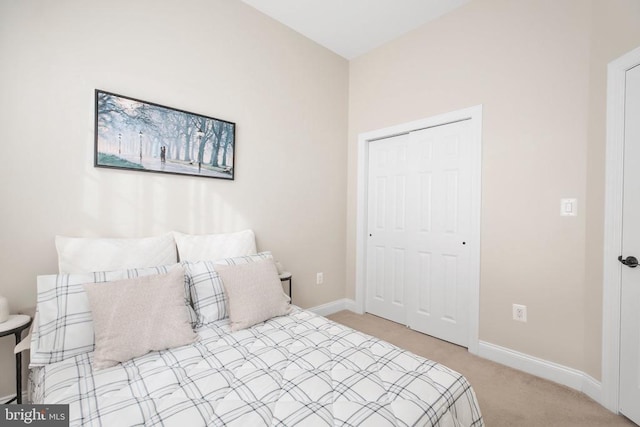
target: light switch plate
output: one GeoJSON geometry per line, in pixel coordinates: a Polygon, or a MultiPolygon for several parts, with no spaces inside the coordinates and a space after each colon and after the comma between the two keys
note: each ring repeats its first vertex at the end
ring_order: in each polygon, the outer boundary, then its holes
{"type": "Polygon", "coordinates": [[[560,214],[562,216],[577,216],[577,199],[573,198],[569,199],[565,199],[561,199],[560,214]]]}

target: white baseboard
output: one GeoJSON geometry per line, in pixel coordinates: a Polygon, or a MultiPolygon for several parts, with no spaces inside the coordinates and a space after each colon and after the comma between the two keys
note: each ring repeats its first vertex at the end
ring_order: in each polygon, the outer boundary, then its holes
{"type": "Polygon", "coordinates": [[[322,316],[327,316],[343,310],[349,310],[357,313],[355,301],[350,299],[345,298],[317,306],[309,308],[308,310],[322,316]]]}
{"type": "MultiPolygon", "coordinates": [[[[1,404],[10,400],[11,399],[15,398],[16,394],[13,394],[9,395],[0,397],[0,404],[1,404]]],[[[28,402],[27,399],[28,395],[27,391],[23,391],[22,394],[22,401],[23,403],[27,403],[28,402]]],[[[15,399],[11,404],[16,404],[16,403],[15,399]]]]}
{"type": "Polygon", "coordinates": [[[599,403],[604,406],[602,383],[598,381],[589,375],[583,372],[583,386],[581,391],[595,401],[599,403]]]}
{"type": "Polygon", "coordinates": [[[539,377],[561,384],[582,392],[597,402],[602,404],[602,384],[584,372],[542,359],[486,342],[480,341],[478,354],[479,356],[539,377]]]}

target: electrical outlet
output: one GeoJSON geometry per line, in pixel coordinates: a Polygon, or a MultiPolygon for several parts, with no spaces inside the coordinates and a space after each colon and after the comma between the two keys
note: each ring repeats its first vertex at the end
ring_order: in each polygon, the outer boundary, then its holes
{"type": "Polygon", "coordinates": [[[322,284],[324,279],[323,278],[323,274],[322,272],[318,272],[316,278],[316,284],[318,285],[322,284]]]}
{"type": "Polygon", "coordinates": [[[527,322],[527,307],[524,305],[517,304],[513,304],[513,320],[523,322],[527,322]]]}

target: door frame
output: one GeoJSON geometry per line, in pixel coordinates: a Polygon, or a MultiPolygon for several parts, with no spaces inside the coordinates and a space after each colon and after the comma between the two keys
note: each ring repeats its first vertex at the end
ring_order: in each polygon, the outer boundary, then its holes
{"type": "Polygon", "coordinates": [[[602,405],[619,414],[620,350],[621,279],[621,265],[616,258],[621,254],[622,240],[623,184],[624,144],[625,86],[625,72],[640,64],[640,47],[625,54],[608,64],[607,81],[607,105],[605,195],[603,285],[602,351],[602,405]]]}
{"type": "Polygon", "coordinates": [[[389,127],[359,134],[357,150],[357,197],[356,224],[356,265],[355,278],[356,282],[355,297],[356,310],[360,313],[365,312],[366,251],[368,191],[368,144],[372,141],[395,136],[418,130],[439,126],[466,120],[471,120],[472,156],[472,199],[471,203],[472,209],[470,233],[471,240],[477,243],[470,248],[469,324],[468,345],[468,351],[473,354],[478,354],[479,342],[479,301],[480,279],[480,246],[481,188],[482,156],[482,105],[475,106],[422,119],[389,127]]]}

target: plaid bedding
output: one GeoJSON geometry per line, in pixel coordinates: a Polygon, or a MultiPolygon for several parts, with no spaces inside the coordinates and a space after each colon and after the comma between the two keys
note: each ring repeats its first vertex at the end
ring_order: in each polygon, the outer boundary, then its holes
{"type": "Polygon", "coordinates": [[[70,426],[126,426],[130,425],[165,426],[445,426],[484,426],[474,391],[464,377],[440,364],[420,357],[385,342],[333,322],[307,311],[296,309],[290,315],[276,318],[242,331],[231,333],[227,318],[198,328],[199,341],[191,345],[148,354],[105,370],[93,371],[90,352],[35,369],[30,373],[32,403],[70,404],[70,426]]]}

